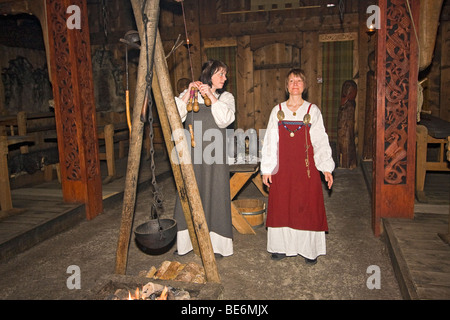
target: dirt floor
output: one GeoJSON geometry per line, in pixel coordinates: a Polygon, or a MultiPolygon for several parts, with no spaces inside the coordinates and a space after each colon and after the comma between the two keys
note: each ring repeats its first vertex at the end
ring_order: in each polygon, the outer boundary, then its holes
{"type": "MultiPolygon", "coordinates": [[[[374,237],[371,228],[371,217],[370,198],[361,169],[336,169],[335,182],[331,193],[325,190],[325,202],[330,230],[326,237],[327,243],[327,255],[319,257],[317,265],[307,266],[301,256],[293,257],[274,262],[266,250],[266,228],[262,227],[256,229],[256,235],[243,235],[234,230],[234,255],[216,260],[223,288],[223,298],[235,300],[318,300],[379,300],[393,300],[402,299],[386,248],[382,239],[374,237]],[[373,272],[371,266],[379,267],[382,286],[378,289],[370,289],[367,285],[373,272]]],[[[82,300],[92,298],[92,292],[98,288],[98,280],[114,273],[116,251],[122,208],[121,200],[106,206],[105,212],[91,221],[84,221],[67,231],[45,241],[7,261],[0,263],[0,299],[67,299],[82,300]],[[72,274],[67,268],[74,265],[80,268],[81,289],[69,289],[66,282],[72,274]]],[[[138,275],[140,271],[147,270],[152,266],[159,267],[164,260],[201,263],[201,259],[193,253],[180,257],[173,254],[175,247],[160,255],[150,255],[143,252],[136,246],[133,235],[128,257],[127,275],[138,275]]],[[[165,197],[165,215],[172,216],[176,191],[170,168],[165,164],[158,165],[160,176],[159,184],[165,197]]],[[[148,220],[152,196],[150,188],[145,188],[138,193],[136,206],[134,227],[148,220]]],[[[249,184],[238,198],[259,198],[267,201],[253,184],[249,184]]]]}

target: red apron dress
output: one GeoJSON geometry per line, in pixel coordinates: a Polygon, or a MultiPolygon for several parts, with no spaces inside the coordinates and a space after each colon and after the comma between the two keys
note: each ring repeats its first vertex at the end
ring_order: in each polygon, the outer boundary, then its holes
{"type": "MultiPolygon", "coordinates": [[[[322,189],[322,184],[319,171],[316,169],[313,157],[314,153],[309,134],[310,124],[306,125],[301,121],[279,121],[278,126],[279,139],[278,150],[278,165],[276,170],[272,176],[272,182],[269,193],[266,227],[287,227],[299,230],[316,231],[328,231],[328,226],[327,222],[322,189]],[[305,161],[308,157],[310,174],[309,178],[305,161]],[[306,138],[308,147],[308,156],[306,152],[306,138]]],[[[310,104],[307,113],[309,113],[311,106],[310,104]]]]}

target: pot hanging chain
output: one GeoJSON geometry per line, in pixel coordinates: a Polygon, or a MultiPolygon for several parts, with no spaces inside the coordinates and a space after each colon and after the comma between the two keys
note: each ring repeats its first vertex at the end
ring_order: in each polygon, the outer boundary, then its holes
{"type": "MultiPolygon", "coordinates": [[[[145,122],[147,120],[149,124],[150,155],[150,164],[152,176],[151,182],[154,188],[153,193],[153,201],[152,205],[158,219],[159,217],[158,211],[162,208],[163,200],[163,196],[157,183],[156,178],[155,171],[154,150],[153,139],[154,135],[153,130],[153,116],[152,112],[153,106],[151,95],[151,85],[153,73],[150,67],[150,62],[153,61],[154,55],[154,50],[152,50],[152,56],[150,61],[149,54],[149,48],[147,30],[147,25],[149,21],[144,9],[148,0],[143,0],[142,12],[144,28],[144,32],[146,41],[146,60],[147,64],[146,85],[144,102],[143,111],[141,114],[141,121],[145,122]],[[148,117],[144,117],[146,113],[148,113],[148,117]]],[[[153,47],[155,47],[156,41],[156,37],[154,40],[153,47]]]]}

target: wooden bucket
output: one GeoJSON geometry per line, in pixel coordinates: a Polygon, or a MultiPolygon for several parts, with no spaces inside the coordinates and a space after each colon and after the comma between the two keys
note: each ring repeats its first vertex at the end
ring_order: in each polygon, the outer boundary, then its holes
{"type": "Polygon", "coordinates": [[[253,228],[259,227],[264,224],[265,204],[262,200],[256,199],[241,199],[235,200],[233,202],[238,210],[253,228]]]}

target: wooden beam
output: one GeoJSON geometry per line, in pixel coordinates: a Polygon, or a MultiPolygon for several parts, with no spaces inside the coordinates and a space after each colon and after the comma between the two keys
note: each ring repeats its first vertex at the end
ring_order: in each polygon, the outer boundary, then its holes
{"type": "Polygon", "coordinates": [[[186,188],[187,198],[192,209],[194,226],[198,239],[202,259],[206,277],[209,282],[215,282],[220,283],[220,278],[218,272],[208,228],[206,221],[202,204],[192,164],[190,160],[186,161],[186,158],[190,156],[183,126],[176,105],[172,88],[170,82],[170,78],[162,42],[158,32],[155,48],[155,66],[165,105],[169,122],[171,126],[177,154],[169,156],[177,156],[180,161],[180,165],[181,171],[184,181],[187,181],[186,188]]]}
{"type": "MultiPolygon", "coordinates": [[[[226,37],[232,37],[288,33],[317,32],[328,32],[331,30],[342,30],[342,28],[350,30],[358,28],[358,21],[359,17],[358,13],[346,13],[344,17],[344,21],[342,25],[338,16],[333,15],[315,16],[308,16],[303,19],[295,18],[286,18],[276,25],[271,24],[266,21],[234,22],[229,23],[227,22],[214,24],[214,28],[209,25],[199,25],[199,31],[202,39],[214,39],[226,37]]],[[[164,41],[172,40],[175,41],[180,33],[184,36],[184,26],[166,26],[163,31],[163,37],[164,41]]]]}
{"type": "Polygon", "coordinates": [[[291,10],[310,9],[319,8],[322,6],[318,5],[313,5],[311,6],[292,7],[276,8],[267,8],[261,9],[247,10],[235,11],[223,12],[220,14],[225,15],[237,14],[250,13],[263,12],[280,11],[291,10]]]}
{"type": "Polygon", "coordinates": [[[7,211],[13,209],[12,203],[10,187],[9,174],[7,157],[8,155],[8,143],[6,134],[4,135],[0,134],[0,186],[2,190],[0,193],[0,211],[7,211]]]}
{"type": "Polygon", "coordinates": [[[176,185],[181,204],[187,224],[188,230],[193,247],[193,250],[196,255],[200,256],[198,241],[193,224],[192,217],[191,207],[190,207],[186,193],[186,186],[182,175],[180,166],[174,162],[171,156],[175,145],[171,139],[172,135],[172,131],[168,120],[160,85],[157,72],[155,67],[153,67],[154,71],[152,82],[153,95],[155,100],[159,118],[162,131],[165,143],[176,185]]]}
{"type": "Polygon", "coordinates": [[[291,45],[299,48],[303,48],[303,32],[284,32],[280,33],[258,34],[251,36],[250,45],[252,52],[267,45],[275,43],[282,43],[291,45]]]}
{"type": "Polygon", "coordinates": [[[144,123],[140,119],[141,110],[144,103],[146,90],[148,85],[147,80],[151,81],[151,79],[146,79],[147,75],[147,71],[152,70],[153,62],[151,58],[155,50],[154,43],[158,24],[159,10],[159,0],[149,0],[145,9],[145,13],[148,18],[148,24],[144,25],[142,17],[142,0],[131,0],[137,26],[141,41],[141,46],[138,70],[138,77],[136,89],[136,97],[133,110],[130,148],[128,158],[123,204],[121,222],[117,248],[115,274],[126,274],[127,259],[136,199],[136,194],[140,163],[142,147],[144,123]],[[149,69],[147,67],[147,53],[150,58],[149,61],[149,69]],[[149,52],[147,52],[147,40],[149,43],[148,48],[149,52]],[[145,29],[146,27],[147,39],[145,36],[145,29]]]}

